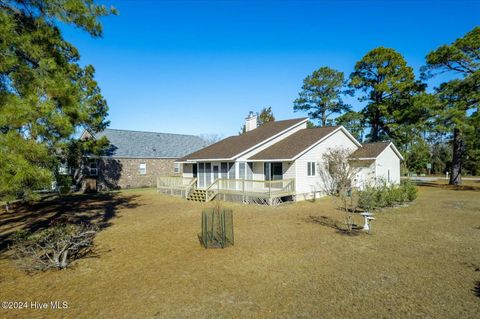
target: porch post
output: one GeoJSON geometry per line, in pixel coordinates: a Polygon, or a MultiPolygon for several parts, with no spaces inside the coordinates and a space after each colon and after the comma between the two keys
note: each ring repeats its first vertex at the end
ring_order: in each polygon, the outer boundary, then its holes
{"type": "Polygon", "coordinates": [[[242,200],[244,203],[245,199],[245,179],[242,179],[242,193],[243,191],[242,200]]]}

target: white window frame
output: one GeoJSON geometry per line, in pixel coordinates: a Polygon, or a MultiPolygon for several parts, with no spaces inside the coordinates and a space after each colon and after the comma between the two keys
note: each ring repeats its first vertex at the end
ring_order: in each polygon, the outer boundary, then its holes
{"type": "Polygon", "coordinates": [[[174,163],[174,172],[176,173],[180,173],[180,163],[174,163]]]}
{"type": "Polygon", "coordinates": [[[145,163],[140,163],[139,166],[138,171],[140,176],[141,175],[146,175],[147,173],[147,164],[145,163]],[[145,167],[142,167],[143,166],[145,167]]]}
{"type": "Polygon", "coordinates": [[[307,162],[307,177],[315,177],[316,175],[316,162],[307,162]]]}

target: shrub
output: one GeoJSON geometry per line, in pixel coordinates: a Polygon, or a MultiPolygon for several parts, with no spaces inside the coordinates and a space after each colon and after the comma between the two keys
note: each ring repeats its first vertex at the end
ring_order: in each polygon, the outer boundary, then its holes
{"type": "Polygon", "coordinates": [[[395,185],[391,187],[391,191],[393,199],[394,204],[402,204],[406,202],[408,200],[405,192],[403,188],[396,185],[395,185]]]}
{"type": "Polygon", "coordinates": [[[405,193],[406,198],[408,201],[412,201],[416,199],[418,195],[417,192],[418,192],[416,186],[409,180],[403,180],[400,187],[402,188],[404,193],[405,193]]]}
{"type": "Polygon", "coordinates": [[[72,179],[70,176],[66,175],[61,175],[57,177],[57,184],[60,195],[64,195],[70,193],[72,183],[72,179]]]}
{"type": "Polygon", "coordinates": [[[358,192],[359,200],[359,207],[367,211],[376,209],[377,208],[390,207],[395,205],[413,201],[417,198],[417,190],[414,184],[409,181],[402,181],[401,185],[389,185],[385,183],[381,183],[375,187],[367,186],[365,189],[358,192]]]}
{"type": "Polygon", "coordinates": [[[383,183],[375,189],[375,202],[377,206],[378,207],[382,208],[383,207],[390,206],[389,203],[390,198],[389,197],[389,186],[385,183],[383,183]]]}
{"type": "Polygon", "coordinates": [[[92,226],[67,224],[53,226],[44,230],[33,233],[22,231],[16,233],[14,237],[14,242],[12,248],[14,257],[17,261],[19,267],[28,272],[43,271],[53,268],[62,269],[68,267],[72,261],[82,257],[91,252],[93,245],[93,240],[97,233],[97,229],[92,226]]]}
{"type": "Polygon", "coordinates": [[[375,209],[378,206],[376,202],[376,190],[374,187],[370,186],[366,186],[365,189],[358,192],[358,206],[363,209],[367,211],[375,209]]]}

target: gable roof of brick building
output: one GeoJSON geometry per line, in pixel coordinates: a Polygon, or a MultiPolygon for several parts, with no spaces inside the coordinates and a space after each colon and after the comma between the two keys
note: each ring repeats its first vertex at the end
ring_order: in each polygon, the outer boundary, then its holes
{"type": "Polygon", "coordinates": [[[138,131],[115,129],[105,129],[104,131],[96,134],[95,138],[107,137],[111,144],[108,156],[112,157],[125,158],[172,158],[176,159],[203,148],[207,146],[207,142],[198,136],[192,135],[138,131]]]}

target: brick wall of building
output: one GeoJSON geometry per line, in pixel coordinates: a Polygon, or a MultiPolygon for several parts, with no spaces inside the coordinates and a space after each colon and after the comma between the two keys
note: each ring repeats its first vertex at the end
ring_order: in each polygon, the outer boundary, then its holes
{"type": "Polygon", "coordinates": [[[142,159],[120,158],[103,158],[98,160],[98,167],[99,169],[97,183],[98,190],[107,190],[123,188],[152,187],[156,186],[156,176],[170,176],[179,175],[174,172],[174,159],[142,159]],[[146,164],[146,174],[140,174],[140,164],[146,164]]]}

